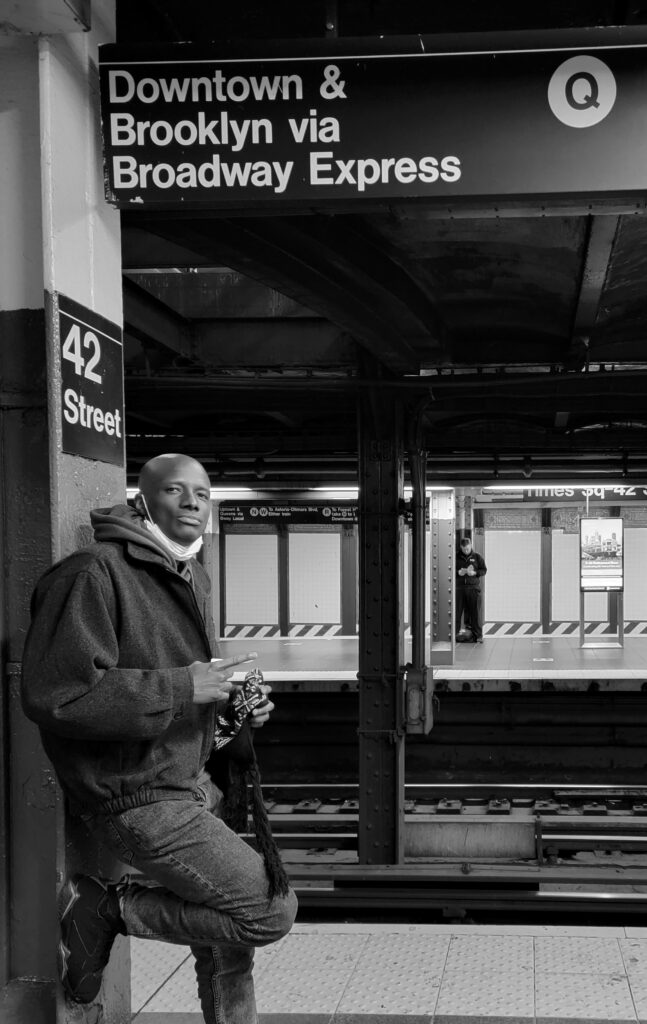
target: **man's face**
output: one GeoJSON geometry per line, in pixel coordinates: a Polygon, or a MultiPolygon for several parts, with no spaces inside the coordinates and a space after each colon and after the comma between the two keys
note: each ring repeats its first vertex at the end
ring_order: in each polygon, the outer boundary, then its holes
{"type": "Polygon", "coordinates": [[[464,555],[469,555],[472,550],[472,546],[470,540],[462,540],[461,543],[461,550],[464,555]]]}
{"type": "Polygon", "coordinates": [[[210,481],[203,467],[192,459],[174,461],[160,468],[147,483],[143,492],[151,518],[169,539],[185,545],[190,544],[205,532],[210,512],[210,481]]]}

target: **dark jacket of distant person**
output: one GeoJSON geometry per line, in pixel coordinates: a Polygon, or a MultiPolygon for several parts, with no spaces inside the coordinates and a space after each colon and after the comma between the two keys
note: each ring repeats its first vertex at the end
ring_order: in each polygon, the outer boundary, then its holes
{"type": "Polygon", "coordinates": [[[487,571],[486,564],[482,556],[472,549],[469,554],[465,554],[460,548],[456,558],[457,586],[480,590],[480,583],[481,577],[485,575],[487,571]],[[467,570],[470,564],[474,570],[474,575],[463,574],[458,576],[459,570],[463,569],[467,570]]]}

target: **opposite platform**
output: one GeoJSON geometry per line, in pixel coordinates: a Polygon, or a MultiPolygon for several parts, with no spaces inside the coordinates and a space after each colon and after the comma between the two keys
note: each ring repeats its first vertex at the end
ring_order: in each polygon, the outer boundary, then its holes
{"type": "MultiPolygon", "coordinates": [[[[582,648],[577,635],[548,637],[538,636],[486,638],[484,644],[456,643],[453,664],[434,667],[434,680],[460,689],[463,682],[470,682],[473,689],[489,689],[504,681],[522,681],[525,689],[538,688],[547,681],[577,687],[595,680],[600,690],[617,688],[639,690],[647,681],[647,636],[625,639],[624,647],[582,648]]],[[[332,637],[323,639],[271,637],[238,638],[220,641],[221,656],[226,657],[250,651],[257,652],[257,664],[276,691],[315,688],[357,689],[358,641],[357,637],[332,637]]],[[[233,678],[242,680],[245,671],[240,671],[233,678]]],[[[405,644],[405,659],[409,658],[409,648],[405,644]]]]}
{"type": "MultiPolygon", "coordinates": [[[[460,1024],[647,1024],[647,928],[532,926],[364,924],[297,924],[289,935],[276,944],[257,951],[255,973],[260,1024],[460,1024]]],[[[202,1024],[192,960],[188,948],[131,939],[134,1024],[202,1024]]]]}

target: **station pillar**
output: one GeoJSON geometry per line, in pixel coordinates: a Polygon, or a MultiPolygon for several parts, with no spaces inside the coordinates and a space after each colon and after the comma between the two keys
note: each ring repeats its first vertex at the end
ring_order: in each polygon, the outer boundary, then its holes
{"type": "MultiPolygon", "coordinates": [[[[125,499],[125,460],[104,461],[77,453],[65,442],[60,323],[56,315],[59,294],[116,326],[122,323],[120,230],[118,213],[107,206],[104,199],[97,69],[99,44],[114,41],[114,0],[49,0],[25,5],[0,0],[0,93],[3,97],[3,115],[0,119],[0,423],[0,644],[2,691],[0,706],[0,1020],[5,1024],[59,1024],[70,1021],[92,1024],[124,1024],[130,1017],[128,943],[124,940],[115,952],[100,1001],[87,1009],[67,1004],[56,981],[56,894],[68,872],[76,870],[105,871],[115,866],[103,864],[89,837],[71,834],[64,801],[41,745],[37,729],[22,714],[19,692],[22,650],[29,623],[29,599],[36,580],[51,564],[91,538],[89,510],[125,499]]],[[[119,349],[117,369],[123,391],[123,360],[119,349]]]]}
{"type": "Polygon", "coordinates": [[[402,440],[403,411],[399,400],[380,394],[379,401],[366,398],[360,404],[359,444],[359,571],[360,575],[359,616],[359,823],[358,846],[360,864],[402,863],[404,851],[404,682],[402,676],[404,656],[402,595],[403,589],[403,529],[402,510],[404,471],[404,452],[402,440]]]}
{"type": "Polygon", "coordinates": [[[472,492],[468,489],[459,486],[455,491],[456,523],[456,536],[457,544],[462,536],[473,536],[474,522],[474,505],[472,492]]]}

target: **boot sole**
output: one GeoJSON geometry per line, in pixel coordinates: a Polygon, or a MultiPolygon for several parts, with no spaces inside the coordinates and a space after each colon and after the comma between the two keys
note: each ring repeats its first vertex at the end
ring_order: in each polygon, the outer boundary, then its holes
{"type": "Polygon", "coordinates": [[[85,1004],[91,1003],[100,989],[100,981],[94,993],[90,995],[81,995],[70,986],[68,975],[68,965],[70,954],[70,950],[67,943],[68,933],[67,920],[74,906],[81,896],[73,879],[68,879],[60,891],[58,899],[58,910],[60,933],[61,933],[57,949],[57,959],[61,984],[69,1000],[76,1003],[85,1004]]]}

